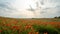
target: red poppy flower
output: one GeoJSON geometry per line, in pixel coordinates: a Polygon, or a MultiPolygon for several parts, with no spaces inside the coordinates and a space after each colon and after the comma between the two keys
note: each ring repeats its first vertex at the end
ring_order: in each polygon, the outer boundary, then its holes
{"type": "Polygon", "coordinates": [[[1,30],[0,30],[1,33],[3,31],[1,30]]]}
{"type": "Polygon", "coordinates": [[[19,27],[17,26],[13,26],[12,29],[20,30],[19,29],[19,27]]]}

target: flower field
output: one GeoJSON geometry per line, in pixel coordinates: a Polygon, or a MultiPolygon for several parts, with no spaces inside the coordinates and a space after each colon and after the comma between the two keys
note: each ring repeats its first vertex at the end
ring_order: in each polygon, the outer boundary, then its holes
{"type": "Polygon", "coordinates": [[[34,19],[21,19],[9,18],[0,17],[0,34],[60,34],[60,19],[50,18],[46,18],[34,19]]]}

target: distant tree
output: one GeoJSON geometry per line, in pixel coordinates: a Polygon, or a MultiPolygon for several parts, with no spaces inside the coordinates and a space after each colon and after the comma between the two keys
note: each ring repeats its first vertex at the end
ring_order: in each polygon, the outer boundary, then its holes
{"type": "Polygon", "coordinates": [[[59,19],[60,17],[60,16],[58,17],[59,19]]]}
{"type": "Polygon", "coordinates": [[[59,18],[57,16],[53,18],[59,18]]]}
{"type": "Polygon", "coordinates": [[[53,18],[60,18],[60,15],[59,17],[56,16],[56,17],[53,18]]]}

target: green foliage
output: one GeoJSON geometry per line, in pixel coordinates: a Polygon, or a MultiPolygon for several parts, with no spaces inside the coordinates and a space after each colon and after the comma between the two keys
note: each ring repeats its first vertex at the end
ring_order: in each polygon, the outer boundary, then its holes
{"type": "Polygon", "coordinates": [[[48,25],[46,26],[46,30],[47,30],[49,34],[58,34],[60,32],[58,30],[50,25],[48,25]]]}
{"type": "Polygon", "coordinates": [[[42,33],[43,34],[44,32],[48,32],[50,34],[59,34],[59,30],[55,28],[50,25],[45,26],[43,25],[35,25],[32,27],[36,30],[34,31],[37,31],[41,34],[42,33]]]}

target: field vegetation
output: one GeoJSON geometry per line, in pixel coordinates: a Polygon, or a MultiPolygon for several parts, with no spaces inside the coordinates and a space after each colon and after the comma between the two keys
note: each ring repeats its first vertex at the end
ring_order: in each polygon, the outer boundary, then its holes
{"type": "Polygon", "coordinates": [[[35,19],[37,18],[29,19],[30,18],[26,19],[22,19],[10,18],[0,17],[0,34],[60,34],[60,19],[56,18],[41,18],[35,19]]]}

